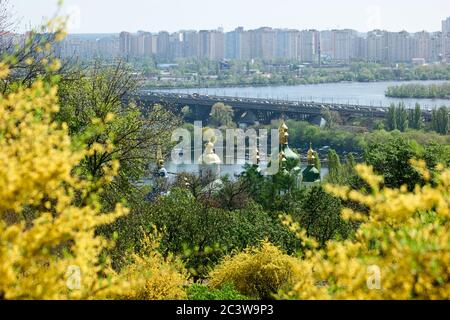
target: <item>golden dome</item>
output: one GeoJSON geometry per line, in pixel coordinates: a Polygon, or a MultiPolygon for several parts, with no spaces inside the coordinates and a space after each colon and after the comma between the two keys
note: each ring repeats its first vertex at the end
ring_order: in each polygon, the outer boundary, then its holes
{"type": "Polygon", "coordinates": [[[162,169],[164,167],[165,163],[164,158],[162,154],[162,150],[160,145],[158,145],[157,148],[156,162],[158,169],[162,169]]]}
{"type": "Polygon", "coordinates": [[[214,151],[214,143],[211,141],[205,145],[205,154],[201,156],[198,160],[199,164],[212,165],[217,165],[222,164],[222,162],[220,158],[214,151]]]}
{"type": "Polygon", "coordinates": [[[284,145],[287,144],[288,144],[288,140],[289,136],[288,129],[289,129],[284,120],[282,120],[280,126],[279,130],[279,134],[280,144],[284,145]]]}
{"type": "Polygon", "coordinates": [[[310,149],[308,151],[307,155],[307,159],[309,164],[314,164],[316,156],[315,158],[315,152],[312,147],[312,143],[310,143],[310,149]]]}

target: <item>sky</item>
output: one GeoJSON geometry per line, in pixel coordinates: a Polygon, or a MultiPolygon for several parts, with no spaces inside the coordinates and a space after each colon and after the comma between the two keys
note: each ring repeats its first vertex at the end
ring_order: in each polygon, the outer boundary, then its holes
{"type": "MultiPolygon", "coordinates": [[[[62,12],[70,15],[68,27],[70,33],[117,33],[121,31],[135,32],[139,30],[154,32],[163,30],[171,32],[190,29],[194,30],[223,28],[228,31],[240,26],[250,29],[266,26],[277,28],[310,29],[326,30],[336,28],[349,28],[364,32],[376,29],[395,31],[405,30],[410,32],[423,31],[441,31],[441,21],[450,16],[450,0],[323,0],[318,1],[308,0],[109,0],[65,0],[62,12]]],[[[13,11],[19,19],[18,31],[23,32],[30,26],[36,26],[46,17],[52,16],[57,7],[57,0],[10,0],[13,6],[13,11]]]]}

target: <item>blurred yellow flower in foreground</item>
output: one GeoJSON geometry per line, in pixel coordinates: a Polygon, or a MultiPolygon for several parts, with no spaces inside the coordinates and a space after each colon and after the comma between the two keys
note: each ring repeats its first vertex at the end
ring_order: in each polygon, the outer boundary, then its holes
{"type": "MultiPolygon", "coordinates": [[[[334,241],[328,243],[326,249],[318,251],[312,250],[306,252],[297,269],[304,277],[290,290],[279,295],[281,298],[300,299],[450,299],[450,241],[449,236],[450,192],[450,171],[441,165],[436,168],[437,172],[434,183],[416,187],[413,192],[408,192],[406,188],[392,189],[382,187],[382,178],[375,175],[371,167],[359,165],[356,170],[371,188],[371,192],[355,191],[345,187],[327,185],[327,191],[345,200],[351,200],[361,204],[368,208],[368,214],[345,209],[343,213],[344,218],[363,222],[353,239],[342,242],[334,241]]],[[[415,166],[428,182],[431,176],[423,161],[412,161],[415,166]]],[[[299,232],[300,226],[295,224],[290,218],[286,218],[284,223],[299,232]]],[[[297,232],[300,238],[307,242],[305,233],[297,232]]]]}

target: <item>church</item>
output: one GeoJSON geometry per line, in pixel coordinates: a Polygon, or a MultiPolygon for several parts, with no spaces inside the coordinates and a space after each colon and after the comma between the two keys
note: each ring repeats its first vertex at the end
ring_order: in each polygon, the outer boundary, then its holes
{"type": "MultiPolygon", "coordinates": [[[[279,150],[278,154],[272,154],[271,159],[266,167],[261,164],[259,151],[257,147],[253,150],[249,151],[249,157],[252,161],[253,167],[260,175],[266,179],[271,179],[278,186],[280,186],[279,194],[282,195],[293,189],[308,188],[320,184],[322,180],[320,170],[316,166],[316,158],[317,154],[313,149],[311,144],[306,156],[306,168],[303,169],[301,158],[289,145],[289,129],[285,121],[282,119],[278,130],[279,136],[279,150]]],[[[208,178],[212,179],[212,183],[205,188],[210,191],[214,190],[218,191],[223,187],[223,183],[221,179],[221,167],[223,163],[219,156],[215,152],[214,140],[212,139],[205,144],[205,152],[197,159],[198,167],[198,173],[201,178],[208,178]]],[[[169,193],[169,174],[165,167],[164,159],[161,152],[161,148],[158,146],[156,161],[156,167],[153,173],[152,182],[153,190],[148,198],[153,199],[158,195],[163,195],[169,193]]]]}

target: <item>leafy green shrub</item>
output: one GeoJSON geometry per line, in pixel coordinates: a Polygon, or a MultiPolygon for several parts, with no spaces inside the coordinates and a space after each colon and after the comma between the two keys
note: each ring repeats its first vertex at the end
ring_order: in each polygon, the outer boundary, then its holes
{"type": "MultiPolygon", "coordinates": [[[[163,231],[161,242],[161,249],[164,254],[172,253],[183,255],[187,267],[194,276],[201,278],[207,275],[209,269],[219,262],[223,256],[235,250],[241,250],[249,246],[257,245],[261,241],[267,238],[273,243],[290,253],[295,253],[300,246],[299,240],[277,219],[257,205],[250,205],[240,210],[231,211],[213,207],[197,200],[187,190],[173,189],[170,195],[159,199],[149,211],[151,215],[147,218],[145,223],[155,225],[158,229],[163,231]]],[[[144,225],[144,229],[148,229],[148,225],[144,225]]]]}
{"type": "Polygon", "coordinates": [[[232,283],[240,293],[253,298],[264,299],[270,299],[279,291],[287,288],[296,281],[297,268],[299,260],[282,252],[280,249],[267,241],[263,241],[258,247],[252,247],[245,250],[232,256],[226,256],[223,260],[209,275],[210,285],[215,288],[219,288],[228,283],[232,283]]]}
{"type": "Polygon", "coordinates": [[[214,289],[204,285],[195,284],[188,287],[187,291],[188,299],[191,300],[247,300],[249,298],[239,293],[232,284],[226,284],[218,289],[214,289]]]}

